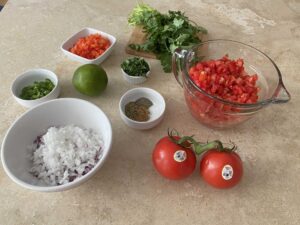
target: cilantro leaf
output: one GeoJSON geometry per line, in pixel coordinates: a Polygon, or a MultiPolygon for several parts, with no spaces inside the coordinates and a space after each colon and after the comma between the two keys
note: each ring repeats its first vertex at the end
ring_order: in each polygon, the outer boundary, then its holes
{"type": "Polygon", "coordinates": [[[177,19],[176,17],[173,21],[174,26],[177,27],[177,28],[182,26],[184,22],[184,20],[182,19],[177,19]]]}
{"type": "Polygon", "coordinates": [[[169,73],[172,71],[172,54],[168,52],[163,53],[157,55],[157,56],[160,61],[163,68],[164,72],[169,73]]]}

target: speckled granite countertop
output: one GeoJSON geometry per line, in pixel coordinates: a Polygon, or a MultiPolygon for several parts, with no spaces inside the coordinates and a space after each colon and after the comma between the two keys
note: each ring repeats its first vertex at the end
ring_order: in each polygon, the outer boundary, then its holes
{"type": "Polygon", "coordinates": [[[118,112],[118,103],[122,94],[132,87],[122,79],[119,65],[126,55],[124,49],[131,31],[127,24],[127,16],[136,3],[135,0],[88,1],[68,0],[50,1],[28,0],[10,0],[0,14],[0,142],[13,121],[26,110],[15,102],[10,93],[10,86],[14,78],[27,69],[40,67],[49,69],[56,72],[62,85],[62,97],[76,97],[88,100],[98,105],[111,119],[115,138],[110,155],[103,168],[89,181],[77,188],[62,193],[37,193],[22,188],[11,181],[0,166],[0,224],[4,225],[103,224],[137,225],[156,224],[205,224],[222,225],[226,224],[239,225],[243,224],[256,225],[300,225],[300,100],[300,2],[295,0],[241,1],[236,0],[230,1],[189,1],[185,0],[147,1],[154,7],[163,12],[169,9],[184,10],[191,19],[208,28],[210,38],[225,38],[238,40],[253,45],[268,54],[277,64],[282,72],[286,86],[292,96],[292,100],[287,104],[268,107],[254,119],[236,128],[222,131],[209,129],[195,122],[185,104],[182,90],[171,74],[163,74],[158,61],[149,60],[153,71],[151,79],[143,85],[157,90],[166,98],[167,108],[165,119],[159,126],[149,131],[138,131],[130,129],[122,122],[118,112]],[[187,134],[195,134],[197,138],[210,139],[234,140],[240,146],[240,154],[244,162],[245,174],[241,184],[234,188],[224,191],[211,188],[200,179],[197,172],[187,179],[179,182],[168,181],[156,174],[151,163],[151,152],[156,141],[165,134],[168,127],[174,127],[187,134]],[[70,83],[73,72],[79,64],[67,60],[58,47],[69,36],[86,26],[100,29],[117,37],[117,45],[111,56],[102,64],[109,76],[109,85],[104,94],[96,98],[85,97],[76,92],[70,83]]]}

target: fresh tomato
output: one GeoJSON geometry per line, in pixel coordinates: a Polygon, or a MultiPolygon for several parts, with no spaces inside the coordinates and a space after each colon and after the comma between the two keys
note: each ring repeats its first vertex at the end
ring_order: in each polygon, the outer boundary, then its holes
{"type": "MultiPolygon", "coordinates": [[[[194,151],[191,149],[175,143],[168,135],[159,140],[155,147],[153,151],[152,158],[153,164],[157,171],[163,176],[169,179],[176,180],[182,179],[187,177],[195,170],[196,162],[196,157],[194,151]]],[[[173,139],[179,140],[179,136],[173,136],[173,139]]]]}
{"type": "Polygon", "coordinates": [[[222,151],[215,149],[213,149],[206,152],[203,157],[200,163],[200,173],[204,180],[209,184],[217,188],[221,188],[222,189],[226,188],[230,188],[234,186],[241,180],[243,173],[243,169],[242,162],[239,156],[236,152],[232,151],[222,151]]]}

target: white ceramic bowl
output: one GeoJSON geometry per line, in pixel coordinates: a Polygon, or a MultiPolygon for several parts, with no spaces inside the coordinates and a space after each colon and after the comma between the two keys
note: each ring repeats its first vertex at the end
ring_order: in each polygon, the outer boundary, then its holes
{"type": "Polygon", "coordinates": [[[27,111],[14,122],[8,130],[3,140],[1,150],[1,158],[4,169],[7,175],[16,183],[24,187],[32,190],[46,192],[61,191],[76,187],[91,178],[104,163],[109,153],[112,142],[112,128],[109,120],[103,111],[95,105],[87,101],[73,98],[60,98],[43,103],[27,111]],[[62,126],[69,125],[73,124],[83,128],[92,129],[101,135],[104,143],[102,158],[97,163],[92,170],[83,176],[69,183],[56,186],[48,186],[40,183],[29,171],[32,165],[29,156],[27,146],[31,145],[38,136],[45,133],[48,128],[52,126],[62,126]]]}
{"type": "Polygon", "coordinates": [[[152,128],[159,124],[163,118],[166,106],[165,101],[162,95],[156,91],[152,89],[142,87],[144,88],[135,88],[128,91],[122,96],[119,103],[119,107],[120,115],[123,121],[131,128],[143,130],[152,128]],[[129,118],[125,115],[125,105],[130,102],[132,101],[136,101],[138,99],[143,97],[147,98],[154,104],[149,108],[150,114],[150,118],[149,120],[144,122],[140,122],[133,120],[129,118]]]}
{"type": "Polygon", "coordinates": [[[60,88],[58,80],[56,74],[51,71],[44,69],[32,69],[22,74],[15,79],[12,84],[11,89],[12,94],[15,100],[20,104],[25,107],[30,108],[35,106],[41,103],[54,99],[58,97],[60,93],[60,88]],[[23,88],[26,86],[31,85],[36,81],[43,81],[47,78],[50,79],[53,83],[55,86],[51,92],[47,95],[41,98],[34,100],[26,100],[22,99],[19,97],[23,88]]]}
{"type": "Polygon", "coordinates": [[[123,73],[123,78],[128,82],[132,84],[139,84],[144,82],[149,78],[150,74],[150,69],[147,73],[146,76],[132,76],[128,75],[121,67],[122,75],[123,73]]]}
{"type": "Polygon", "coordinates": [[[73,35],[69,38],[61,45],[61,49],[67,57],[71,59],[72,60],[80,62],[84,64],[92,63],[93,64],[99,64],[103,62],[110,54],[116,42],[116,38],[113,36],[109,34],[102,31],[91,28],[85,28],[73,35]],[[91,34],[97,34],[97,33],[105,37],[111,42],[111,46],[101,55],[94,59],[87,59],[78,55],[75,54],[69,51],[70,48],[74,46],[74,45],[79,39],[80,38],[85,37],[91,34]]]}
{"type": "Polygon", "coordinates": [[[146,74],[146,76],[132,76],[128,74],[121,68],[121,71],[123,75],[123,77],[128,83],[135,84],[139,84],[144,82],[149,78],[150,74],[151,68],[149,63],[147,63],[149,67],[149,71],[146,74]]]}

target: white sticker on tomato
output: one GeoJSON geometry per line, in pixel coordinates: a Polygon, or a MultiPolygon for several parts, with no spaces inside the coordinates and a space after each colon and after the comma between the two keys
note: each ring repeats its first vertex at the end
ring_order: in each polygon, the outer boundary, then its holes
{"type": "Polygon", "coordinates": [[[224,180],[230,180],[233,176],[233,169],[231,165],[225,165],[222,170],[222,176],[224,180]]]}
{"type": "Polygon", "coordinates": [[[174,154],[174,160],[178,162],[182,162],[186,160],[187,156],[186,152],[183,150],[177,150],[174,154]]]}

